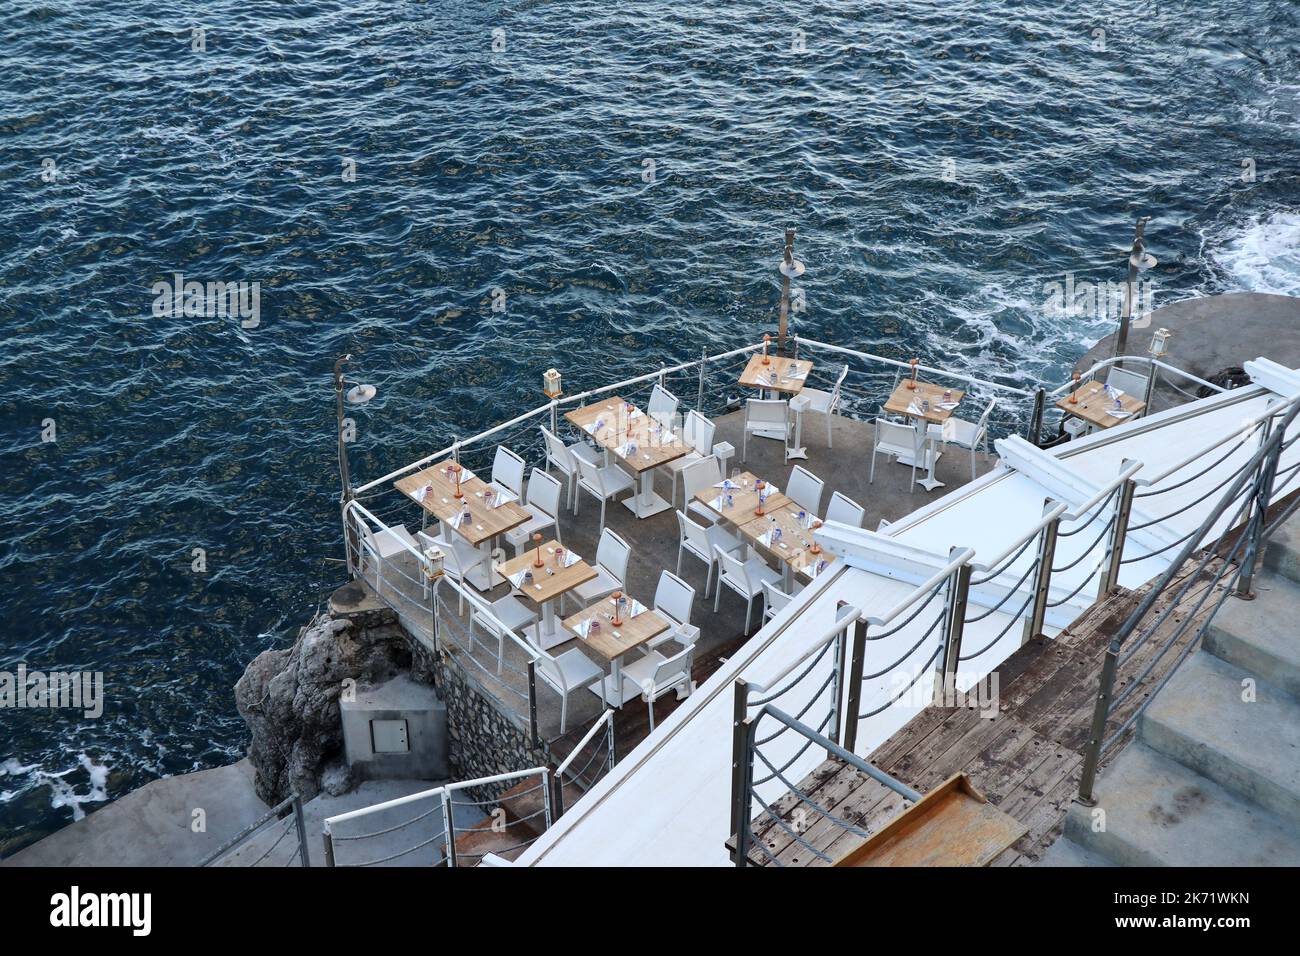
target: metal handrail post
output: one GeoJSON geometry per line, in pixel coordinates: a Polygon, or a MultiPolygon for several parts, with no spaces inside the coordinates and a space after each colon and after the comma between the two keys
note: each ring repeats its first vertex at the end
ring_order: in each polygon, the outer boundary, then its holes
{"type": "Polygon", "coordinates": [[[748,853],[752,836],[751,823],[751,810],[753,795],[753,770],[756,728],[756,720],[747,716],[740,727],[743,752],[739,776],[739,786],[740,792],[737,802],[736,855],[735,863],[738,868],[748,867],[748,853]]]}
{"type": "MultiPolygon", "coordinates": [[[[1119,578],[1136,485],[1135,481],[1130,477],[1121,486],[1116,506],[1114,524],[1108,539],[1105,565],[1098,590],[1097,601],[1104,600],[1119,589],[1119,578]]],[[[1121,464],[1121,470],[1131,462],[1125,458],[1121,464]]]]}
{"type": "Polygon", "coordinates": [[[555,816],[556,820],[560,819],[565,812],[563,792],[563,783],[561,774],[557,771],[553,771],[550,779],[553,792],[551,801],[554,807],[555,816]]]}
{"type": "MultiPolygon", "coordinates": [[[[1258,466],[1259,471],[1255,479],[1255,488],[1251,493],[1250,516],[1242,533],[1250,536],[1241,563],[1236,588],[1233,593],[1240,599],[1252,600],[1255,595],[1251,588],[1265,528],[1267,524],[1267,512],[1272,496],[1274,481],[1285,435],[1285,429],[1273,428],[1268,438],[1268,452],[1258,466]]],[[[1270,423],[1266,422],[1267,429],[1270,423]]]]}
{"type": "Polygon", "coordinates": [[[1045,390],[1040,387],[1034,392],[1034,403],[1027,432],[1027,441],[1036,446],[1040,446],[1042,426],[1045,408],[1046,394],[1045,390]]]}
{"type": "Polygon", "coordinates": [[[833,669],[833,688],[832,723],[828,737],[833,740],[841,739],[844,717],[845,670],[847,663],[847,647],[848,627],[846,623],[845,628],[836,635],[835,642],[833,669]]]}
{"type": "Polygon", "coordinates": [[[536,663],[535,659],[529,659],[527,666],[528,697],[529,719],[529,728],[530,738],[534,746],[541,746],[541,740],[538,727],[536,683],[536,663]]]}
{"type": "Polygon", "coordinates": [[[744,750],[745,746],[744,729],[748,714],[748,682],[743,678],[737,678],[734,683],[733,712],[733,748],[730,832],[737,833],[741,814],[741,768],[744,758],[744,750]]]}
{"type": "Polygon", "coordinates": [[[295,793],[292,803],[300,855],[301,865],[305,868],[310,868],[311,864],[308,849],[305,822],[301,797],[295,793]]]}
{"type": "Polygon", "coordinates": [[[702,347],[698,378],[697,397],[696,407],[703,414],[707,357],[707,347],[702,347]]]}
{"type": "MultiPolygon", "coordinates": [[[[950,687],[954,688],[959,664],[972,569],[971,564],[967,561],[954,571],[949,584],[951,596],[941,664],[936,678],[942,682],[939,688],[945,695],[950,687]]],[[[950,549],[950,561],[965,548],[954,547],[950,549]]]]}
{"type": "Polygon", "coordinates": [[[553,778],[550,774],[549,769],[544,767],[541,772],[543,777],[542,782],[543,805],[544,817],[544,831],[549,830],[552,824],[552,807],[551,798],[552,796],[551,785],[553,778]]]}
{"type": "Polygon", "coordinates": [[[1116,638],[1108,647],[1105,655],[1088,743],[1085,748],[1080,784],[1077,800],[1088,807],[1094,805],[1093,787],[1100,762],[1103,741],[1111,704],[1121,642],[1116,638]]]}
{"type": "MultiPolygon", "coordinates": [[[[1033,606],[1030,616],[1026,620],[1022,641],[1022,645],[1039,636],[1043,629],[1047,607],[1052,570],[1060,522],[1059,515],[1044,526],[1041,533],[1038,559],[1039,564],[1035,578],[1033,606]]],[[[1055,504],[1052,499],[1046,499],[1044,506],[1044,513],[1051,511],[1055,504]]]]}
{"type": "Polygon", "coordinates": [[[336,866],[332,834],[327,828],[322,835],[324,854],[325,867],[332,868],[336,866]]]}
{"type": "Polygon", "coordinates": [[[846,751],[854,752],[858,727],[862,677],[864,666],[867,626],[867,622],[859,618],[854,621],[850,666],[848,680],[848,688],[843,735],[841,745],[846,751]]]}
{"type": "Polygon", "coordinates": [[[449,789],[443,788],[441,795],[443,808],[444,820],[445,846],[448,868],[457,868],[458,862],[456,847],[456,829],[454,819],[454,805],[451,800],[449,789]]]}

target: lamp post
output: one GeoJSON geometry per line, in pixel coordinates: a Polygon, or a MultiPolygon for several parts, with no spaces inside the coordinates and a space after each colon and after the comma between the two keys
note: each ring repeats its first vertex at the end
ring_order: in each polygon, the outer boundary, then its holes
{"type": "Polygon", "coordinates": [[[333,371],[336,402],[336,433],[342,493],[341,504],[346,505],[353,496],[350,480],[350,473],[347,446],[344,436],[344,402],[353,405],[362,405],[374,398],[377,392],[374,386],[346,381],[343,374],[343,366],[352,360],[352,354],[345,354],[335,362],[333,371]],[[344,396],[344,385],[353,385],[344,396]]]}
{"type": "Polygon", "coordinates": [[[1146,251],[1143,240],[1146,223],[1150,221],[1150,216],[1138,217],[1135,229],[1135,237],[1128,263],[1128,271],[1124,305],[1115,351],[1116,364],[1122,368],[1132,313],[1135,283],[1138,272],[1143,272],[1153,268],[1158,261],[1146,251]]]}
{"type": "Polygon", "coordinates": [[[780,305],[778,331],[778,351],[784,354],[786,347],[786,341],[790,308],[790,289],[791,279],[803,275],[805,267],[803,263],[793,258],[793,248],[795,233],[794,228],[786,227],[785,232],[785,242],[783,259],[779,267],[782,278],[782,287],[780,305]]]}

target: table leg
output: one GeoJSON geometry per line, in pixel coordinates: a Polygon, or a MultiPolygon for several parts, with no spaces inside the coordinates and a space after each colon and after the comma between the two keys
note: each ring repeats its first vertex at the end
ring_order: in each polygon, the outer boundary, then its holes
{"type": "Polygon", "coordinates": [[[929,447],[927,477],[917,482],[928,491],[932,491],[939,487],[943,487],[944,483],[936,479],[934,471],[937,460],[940,455],[938,448],[930,440],[922,444],[920,453],[925,454],[926,445],[929,447]]]}
{"type": "Polygon", "coordinates": [[[490,539],[479,544],[478,551],[483,557],[482,561],[478,564],[466,575],[466,579],[477,589],[481,591],[490,591],[495,585],[493,579],[495,575],[491,568],[492,543],[490,539]]]}
{"type": "Polygon", "coordinates": [[[572,639],[572,635],[559,626],[555,608],[555,599],[542,603],[542,618],[539,625],[529,625],[525,630],[525,634],[531,637],[540,649],[547,650],[572,639]]]}
{"type": "Polygon", "coordinates": [[[671,503],[656,495],[653,488],[653,469],[646,469],[640,473],[637,493],[633,496],[624,500],[622,504],[635,514],[639,518],[643,519],[668,510],[672,507],[671,503]]]}
{"type": "Polygon", "coordinates": [[[785,457],[787,461],[797,459],[806,460],[808,456],[804,447],[801,442],[803,405],[795,405],[792,401],[791,406],[795,416],[793,447],[787,448],[785,457]]]}

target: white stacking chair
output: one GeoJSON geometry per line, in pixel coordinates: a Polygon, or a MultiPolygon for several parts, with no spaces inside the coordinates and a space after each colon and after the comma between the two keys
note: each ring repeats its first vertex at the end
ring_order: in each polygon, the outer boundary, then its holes
{"type": "Polygon", "coordinates": [[[783,441],[788,445],[790,433],[789,410],[788,404],[785,400],[757,399],[750,398],[746,403],[742,441],[742,461],[747,461],[747,440],[751,433],[779,434],[783,441]]]}
{"type": "Polygon", "coordinates": [[[850,367],[846,364],[842,368],[831,391],[819,390],[805,387],[798,393],[799,397],[806,400],[804,410],[823,414],[826,426],[827,448],[832,447],[832,415],[838,413],[842,399],[842,386],[850,367]]]}
{"type": "Polygon", "coordinates": [[[1145,400],[1146,392],[1149,380],[1148,376],[1118,367],[1111,367],[1107,373],[1106,384],[1140,400],[1145,400]]]}
{"type": "MultiPolygon", "coordinates": [[[[491,555],[472,546],[453,530],[444,527],[444,531],[435,536],[425,531],[417,532],[421,548],[432,546],[440,550],[444,556],[444,574],[457,581],[463,590],[466,585],[468,576],[475,568],[482,567],[487,575],[491,577],[491,555]]],[[[462,614],[464,610],[464,596],[458,592],[458,609],[462,614]]]]}
{"type": "Polygon", "coordinates": [[[362,567],[363,577],[366,554],[373,560],[375,568],[376,594],[382,597],[383,565],[385,560],[412,551],[419,552],[420,546],[403,525],[392,526],[376,533],[365,523],[361,523],[361,548],[363,556],[362,567]]]}
{"type": "Polygon", "coordinates": [[[792,469],[785,492],[786,496],[811,515],[820,516],[820,503],[824,490],[824,481],[803,467],[796,465],[792,469]]]}
{"type": "Polygon", "coordinates": [[[567,707],[570,696],[604,679],[604,672],[576,647],[556,656],[535,647],[533,649],[537,654],[535,673],[562,698],[560,734],[567,732],[567,707]]]}
{"type": "MultiPolygon", "coordinates": [[[[604,530],[607,502],[624,491],[635,490],[635,480],[625,471],[616,465],[600,466],[575,455],[575,460],[579,474],[577,488],[588,492],[599,500],[601,508],[600,529],[604,530]]],[[[580,495],[574,499],[574,515],[578,515],[580,495]]]]}
{"type": "Polygon", "coordinates": [[[532,534],[551,530],[557,541],[563,544],[559,526],[560,499],[563,489],[560,480],[540,469],[534,468],[528,481],[525,508],[532,515],[527,523],[505,532],[505,538],[514,548],[516,557],[520,556],[530,543],[532,534]]]}
{"type": "Polygon", "coordinates": [[[869,483],[874,481],[874,472],[877,454],[882,453],[894,457],[911,456],[912,462],[911,482],[909,491],[915,488],[917,461],[921,456],[922,450],[918,441],[918,430],[916,425],[891,422],[878,417],[874,424],[873,452],[869,478],[869,483]]]}
{"type": "Polygon", "coordinates": [[[718,557],[720,568],[718,587],[715,596],[715,613],[719,610],[722,587],[726,586],[746,600],[746,617],[744,633],[749,635],[754,598],[762,595],[764,582],[775,584],[781,581],[781,575],[769,567],[760,559],[755,556],[744,562],[719,547],[715,547],[714,553],[718,557]]]}
{"type": "Polygon", "coordinates": [[[972,481],[976,476],[976,448],[982,444],[986,455],[989,451],[988,430],[990,417],[996,405],[996,400],[992,400],[975,423],[952,417],[948,419],[940,426],[929,426],[932,437],[937,434],[945,444],[954,444],[960,447],[969,449],[972,481]]]}
{"type": "Polygon", "coordinates": [[[594,465],[599,463],[598,452],[583,441],[567,445],[557,436],[544,426],[540,426],[544,439],[548,472],[553,464],[563,475],[568,488],[566,499],[570,508],[574,507],[578,474],[575,458],[581,457],[594,465]]]}
{"type": "Polygon", "coordinates": [[[683,468],[682,476],[684,493],[684,510],[711,524],[717,519],[717,514],[705,505],[693,499],[698,492],[711,489],[724,478],[720,461],[714,455],[707,455],[683,468]]]}
{"type": "Polygon", "coordinates": [[[495,453],[490,484],[499,489],[511,491],[517,498],[522,498],[526,465],[523,459],[511,450],[502,445],[498,445],[495,453]]]}
{"type": "Polygon", "coordinates": [[[585,608],[618,590],[624,590],[632,547],[620,536],[610,529],[604,529],[598,543],[595,562],[596,577],[567,592],[565,597],[572,595],[585,608]]]}
{"type": "Polygon", "coordinates": [[[764,607],[763,616],[764,623],[772,618],[791,601],[793,596],[780,589],[770,582],[764,581],[763,586],[764,607]]]}
{"type": "Polygon", "coordinates": [[[648,705],[650,730],[654,731],[655,723],[654,703],[661,697],[676,689],[679,700],[686,699],[694,689],[691,674],[695,645],[691,644],[671,657],[665,657],[656,651],[651,651],[641,658],[623,666],[622,671],[624,686],[630,681],[639,689],[642,698],[648,705]]]}
{"type": "Polygon", "coordinates": [[[676,427],[676,417],[680,400],[656,383],[652,390],[647,410],[649,417],[659,422],[662,427],[670,430],[676,427]]]}
{"type": "Polygon", "coordinates": [[[481,608],[477,601],[471,601],[471,618],[469,630],[470,653],[474,651],[474,631],[475,625],[482,627],[489,637],[495,637],[498,641],[498,664],[496,673],[499,677],[502,673],[504,657],[504,645],[508,628],[519,635],[525,627],[537,624],[537,614],[518,598],[511,594],[508,594],[481,608]]]}
{"type": "Polygon", "coordinates": [[[731,555],[742,549],[743,543],[734,535],[716,525],[702,526],[693,521],[683,512],[679,510],[677,514],[679,522],[679,549],[676,573],[680,577],[683,555],[688,553],[704,562],[707,567],[706,585],[703,595],[706,599],[712,588],[714,575],[717,566],[717,560],[714,549],[719,547],[731,555]]]}
{"type": "Polygon", "coordinates": [[[861,528],[865,517],[865,509],[848,497],[837,491],[832,494],[824,520],[845,524],[857,528],[861,528]]]}
{"type": "Polygon", "coordinates": [[[715,424],[695,409],[686,414],[681,435],[683,442],[693,449],[685,455],[664,464],[661,469],[671,475],[673,486],[670,500],[675,506],[678,477],[687,467],[712,453],[715,431],[715,424]]]}
{"type": "Polygon", "coordinates": [[[672,572],[662,570],[656,589],[653,606],[655,611],[671,625],[669,629],[643,646],[644,650],[654,650],[671,640],[684,647],[696,643],[701,630],[690,623],[691,614],[696,593],[695,589],[672,572]]]}

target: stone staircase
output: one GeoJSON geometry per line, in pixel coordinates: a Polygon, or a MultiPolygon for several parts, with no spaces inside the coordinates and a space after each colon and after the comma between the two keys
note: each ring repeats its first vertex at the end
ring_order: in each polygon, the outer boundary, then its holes
{"type": "Polygon", "coordinates": [[[1300,865],[1300,625],[1300,519],[1280,528],[1269,544],[1254,584],[1258,597],[1252,602],[1229,597],[1205,632],[1200,650],[1192,653],[1140,717],[1135,740],[1101,772],[1095,787],[1096,807],[1071,805],[1063,837],[1043,856],[1042,865],[1081,866],[1291,866],[1300,865]]]}

